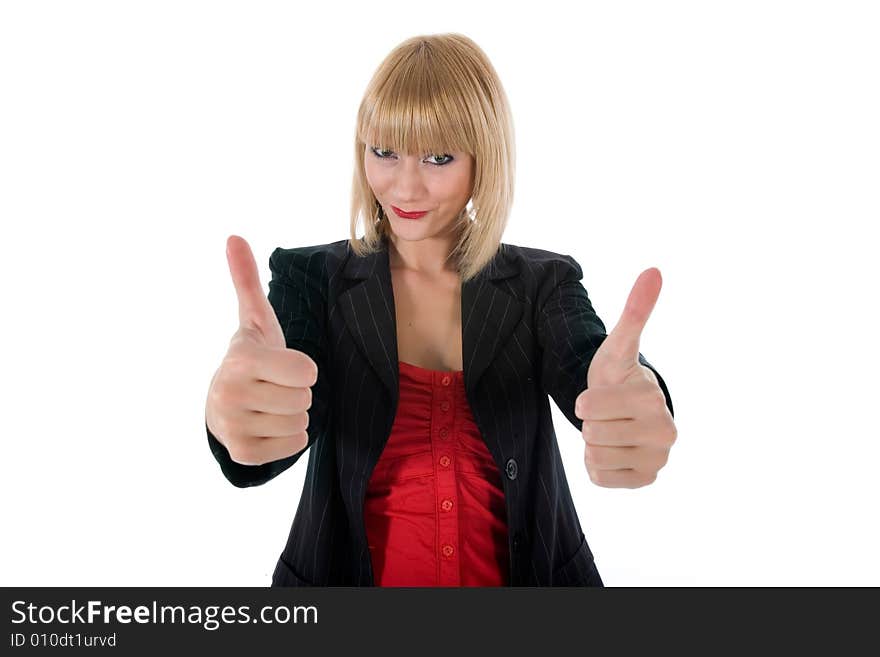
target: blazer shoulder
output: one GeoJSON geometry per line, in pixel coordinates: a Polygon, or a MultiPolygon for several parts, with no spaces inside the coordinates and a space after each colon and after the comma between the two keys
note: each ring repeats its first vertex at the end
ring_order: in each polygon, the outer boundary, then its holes
{"type": "Polygon", "coordinates": [[[575,258],[570,255],[558,253],[548,250],[504,243],[503,249],[509,259],[514,262],[522,275],[534,278],[536,283],[539,287],[549,282],[551,285],[566,280],[580,281],[583,277],[582,268],[575,258]]]}
{"type": "Polygon", "coordinates": [[[286,274],[296,271],[306,275],[314,275],[319,271],[327,271],[329,266],[335,261],[340,262],[345,259],[348,249],[348,240],[343,239],[335,242],[287,248],[277,247],[270,256],[270,266],[281,273],[286,274]]]}
{"type": "Polygon", "coordinates": [[[303,292],[312,293],[319,293],[324,296],[331,273],[337,270],[345,260],[349,248],[347,238],[336,242],[287,248],[277,247],[270,256],[270,268],[272,275],[272,281],[292,285],[303,292]]]}

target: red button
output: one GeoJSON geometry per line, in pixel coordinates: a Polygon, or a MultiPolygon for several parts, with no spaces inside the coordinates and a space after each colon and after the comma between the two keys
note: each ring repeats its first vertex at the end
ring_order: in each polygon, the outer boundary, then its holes
{"type": "Polygon", "coordinates": [[[441,507],[444,511],[448,511],[452,509],[453,505],[453,504],[452,500],[446,499],[441,502],[441,507]]]}
{"type": "Polygon", "coordinates": [[[439,433],[440,437],[445,439],[448,435],[448,431],[446,427],[444,427],[440,429],[439,433]]]}
{"type": "Polygon", "coordinates": [[[441,382],[443,386],[447,386],[450,384],[451,378],[447,375],[446,375],[442,378],[441,382]]]}
{"type": "Polygon", "coordinates": [[[449,457],[445,455],[440,458],[439,462],[440,462],[441,466],[445,467],[449,466],[450,462],[450,458],[449,457]]]}
{"type": "Polygon", "coordinates": [[[454,549],[452,545],[446,544],[442,546],[442,554],[447,557],[451,557],[454,553],[454,549]]]}
{"type": "Polygon", "coordinates": [[[448,401],[443,401],[441,404],[441,410],[445,412],[449,410],[450,405],[448,401]]]}

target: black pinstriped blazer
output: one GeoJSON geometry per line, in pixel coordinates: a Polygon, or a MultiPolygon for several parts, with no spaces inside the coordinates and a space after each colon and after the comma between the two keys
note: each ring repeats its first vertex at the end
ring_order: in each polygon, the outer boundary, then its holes
{"type": "MultiPolygon", "coordinates": [[[[574,400],[586,387],[588,366],[607,333],[580,281],[583,270],[571,256],[503,243],[494,258],[478,276],[461,287],[464,384],[471,411],[501,475],[506,502],[511,586],[599,586],[603,584],[576,514],[556,440],[548,394],[578,432],[583,424],[574,414],[574,400]]],[[[351,251],[347,239],[321,245],[275,250],[270,257],[269,297],[290,347],[308,354],[319,365],[309,416],[308,447],[290,457],[254,467],[233,463],[226,448],[207,430],[210,447],[228,481],[239,487],[261,485],[284,471],[308,451],[308,465],[302,494],[285,547],[274,570],[272,586],[371,586],[374,582],[362,511],[367,484],[392,428],[398,401],[398,361],[395,311],[387,245],[379,252],[360,259],[351,251]]],[[[661,375],[639,354],[639,361],[656,374],[672,414],[672,402],[661,375]]]]}

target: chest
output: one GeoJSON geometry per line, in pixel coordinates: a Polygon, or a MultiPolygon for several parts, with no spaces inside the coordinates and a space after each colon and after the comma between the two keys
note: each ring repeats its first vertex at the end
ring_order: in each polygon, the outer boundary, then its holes
{"type": "Polygon", "coordinates": [[[419,274],[392,269],[391,274],[395,305],[395,314],[399,360],[424,368],[447,371],[463,370],[461,314],[461,282],[457,275],[430,278],[419,274]]]}

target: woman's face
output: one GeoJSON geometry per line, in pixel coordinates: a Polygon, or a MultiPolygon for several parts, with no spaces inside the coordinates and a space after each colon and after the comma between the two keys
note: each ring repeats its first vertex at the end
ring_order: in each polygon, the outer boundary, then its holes
{"type": "Polygon", "coordinates": [[[454,152],[420,155],[404,155],[380,146],[366,144],[364,157],[366,179],[389,219],[392,231],[399,238],[406,240],[420,240],[432,237],[454,235],[460,212],[471,198],[473,186],[474,157],[464,152],[454,152]],[[400,217],[393,208],[408,212],[428,211],[418,219],[400,217]]]}

